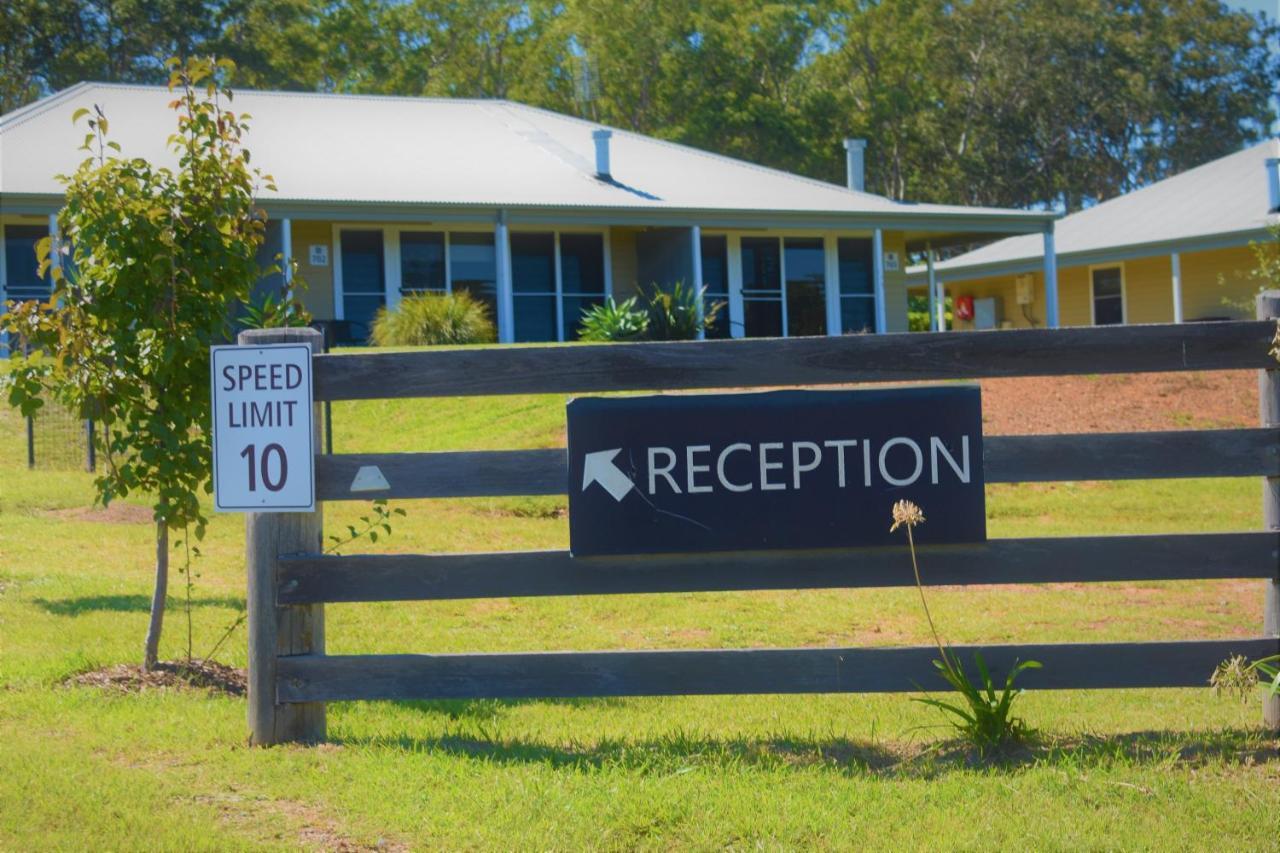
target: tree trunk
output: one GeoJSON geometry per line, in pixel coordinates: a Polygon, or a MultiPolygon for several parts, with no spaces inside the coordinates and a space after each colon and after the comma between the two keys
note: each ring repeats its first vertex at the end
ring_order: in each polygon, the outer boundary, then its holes
{"type": "Polygon", "coordinates": [[[158,648],[162,630],[168,579],[168,536],[167,525],[163,522],[158,522],[156,532],[156,574],[148,630],[146,638],[143,669],[149,671],[156,666],[158,659],[158,648]]]}

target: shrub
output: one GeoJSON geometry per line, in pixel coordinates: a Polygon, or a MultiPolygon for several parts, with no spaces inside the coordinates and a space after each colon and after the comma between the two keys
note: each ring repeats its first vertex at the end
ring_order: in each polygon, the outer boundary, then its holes
{"type": "MultiPolygon", "coordinates": [[[[698,304],[705,299],[706,288],[695,289],[677,281],[669,292],[654,284],[642,291],[648,314],[648,339],[662,341],[697,339],[699,330],[698,304]]],[[[716,302],[706,307],[702,322],[702,329],[711,329],[724,303],[716,302]]]]}
{"type": "Polygon", "coordinates": [[[377,346],[421,346],[490,343],[496,341],[496,329],[486,306],[464,291],[452,294],[415,294],[404,297],[395,310],[380,309],[372,324],[371,343],[377,346]]]}
{"type": "Polygon", "coordinates": [[[938,709],[949,716],[951,724],[982,754],[989,750],[1024,741],[1034,734],[1023,720],[1012,715],[1012,703],[1023,692],[1014,688],[1015,678],[1027,669],[1039,668],[1041,664],[1035,661],[1015,662],[1006,677],[1003,688],[999,694],[983,657],[975,652],[974,659],[981,681],[979,685],[972,684],[958,657],[942,644],[928,608],[918,567],[912,529],[925,521],[923,513],[915,504],[904,500],[894,504],[892,531],[905,526],[916,584],[925,616],[941,658],[932,662],[943,679],[962,695],[964,705],[930,697],[913,700],[938,709]]]}
{"type": "MultiPolygon", "coordinates": [[[[639,294],[617,304],[610,296],[603,304],[584,312],[579,329],[580,339],[591,341],[628,341],[641,340],[664,341],[697,339],[699,329],[698,303],[705,299],[705,288],[695,290],[677,281],[669,291],[656,284],[641,289],[639,294]]],[[[702,329],[712,329],[725,303],[718,301],[706,306],[702,322],[702,329]]]]}
{"type": "Polygon", "coordinates": [[[605,302],[594,306],[588,310],[584,310],[579,327],[579,339],[584,341],[601,342],[642,340],[649,326],[649,314],[637,306],[637,299],[633,296],[617,304],[612,297],[606,298],[605,302]]]}

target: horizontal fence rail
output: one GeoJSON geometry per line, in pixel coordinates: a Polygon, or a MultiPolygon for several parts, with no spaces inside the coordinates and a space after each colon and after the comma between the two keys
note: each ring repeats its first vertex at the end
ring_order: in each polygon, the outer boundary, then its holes
{"type": "MultiPolygon", "coordinates": [[[[917,691],[938,681],[931,661],[939,655],[933,647],[900,648],[833,648],[415,655],[320,656],[306,655],[279,658],[276,701],[286,703],[358,700],[602,697],[615,696],[884,692],[917,691]]],[[[1236,653],[1255,659],[1280,651],[1280,639],[1261,638],[1235,640],[952,647],[968,669],[974,652],[980,650],[998,681],[1019,660],[1039,660],[1045,668],[1025,672],[1018,685],[1030,689],[1083,689],[1205,686],[1216,664],[1236,653]]]]}
{"type": "Polygon", "coordinates": [[[1086,327],[1047,330],[1006,330],[972,333],[912,333],[780,339],[566,346],[470,348],[423,352],[318,355],[314,360],[314,392],[317,401],[418,397],[790,386],[870,382],[1236,369],[1265,369],[1275,364],[1267,353],[1277,325],[1269,320],[1138,326],[1086,327]]]}
{"type": "MultiPolygon", "coordinates": [[[[985,436],[982,464],[986,483],[1258,476],[1265,478],[1264,531],[988,540],[978,545],[921,546],[929,586],[1251,579],[1266,580],[1262,637],[1240,639],[968,646],[953,648],[967,667],[980,650],[998,681],[1020,660],[1039,660],[1045,668],[1024,673],[1018,686],[1033,689],[1203,687],[1218,662],[1237,654],[1256,659],[1280,653],[1280,381],[1280,368],[1269,353],[1280,310],[1280,293],[1259,297],[1259,321],[942,334],[892,334],[768,340],[484,348],[313,356],[314,400],[769,388],[1013,377],[1247,369],[1259,371],[1263,428],[1070,435],[985,436]]],[[[573,558],[568,551],[337,556],[319,554],[320,511],[307,515],[249,516],[250,717],[254,743],[323,739],[326,701],[881,692],[910,692],[937,684],[934,647],[785,648],[325,656],[323,606],[333,603],[555,596],[907,587],[916,583],[905,547],[573,558]]],[[[317,501],[563,495],[569,488],[566,451],[561,448],[431,453],[319,455],[315,460],[317,501]],[[382,475],[358,477],[370,465],[382,475]]],[[[1266,724],[1280,728],[1280,701],[1264,704],[1266,724]]]]}
{"type": "MultiPolygon", "coordinates": [[[[281,557],[279,564],[279,603],[288,604],[509,597],[796,589],[893,587],[914,585],[914,577],[904,548],[693,554],[575,559],[566,551],[475,553],[443,555],[374,555],[281,557]]],[[[921,579],[928,585],[957,585],[1251,578],[1280,579],[1280,532],[1263,532],[990,540],[986,545],[921,547],[928,570],[921,579]]]]}
{"type": "MultiPolygon", "coordinates": [[[[987,483],[1261,476],[1280,476],[1280,429],[1238,429],[1104,434],[1001,436],[984,436],[984,474],[987,483]]],[[[568,479],[565,449],[544,450],[322,455],[316,457],[317,499],[326,501],[375,498],[430,498],[565,495],[568,479]],[[390,488],[375,492],[350,490],[357,471],[366,466],[378,466],[390,488]]]]}

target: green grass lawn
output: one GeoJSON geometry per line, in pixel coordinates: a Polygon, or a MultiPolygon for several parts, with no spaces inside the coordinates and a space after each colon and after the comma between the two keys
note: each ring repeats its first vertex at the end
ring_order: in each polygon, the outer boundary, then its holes
{"type": "MultiPolygon", "coordinates": [[[[88,474],[26,470],[21,432],[11,411],[0,407],[0,848],[388,848],[876,847],[1028,844],[1035,847],[1275,847],[1280,800],[1280,742],[1258,729],[1258,706],[1215,698],[1208,689],[1028,693],[1022,712],[1042,733],[1037,745],[998,763],[975,763],[953,744],[935,713],[902,695],[706,697],[504,702],[338,703],[330,706],[331,744],[316,748],[247,749],[244,700],[185,690],[125,695],[63,684],[69,674],[140,657],[150,586],[151,527],[145,522],[107,523],[81,514],[92,493],[88,474]]],[[[326,643],[333,653],[912,644],[929,640],[913,589],[732,593],[329,606],[326,643]]],[[[930,602],[947,640],[1004,642],[1208,638],[1257,634],[1261,617],[1262,583],[1230,581],[938,589],[930,602]]],[[[990,534],[995,537],[1256,529],[1261,523],[1258,483],[1249,479],[989,487],[990,534]]],[[[563,441],[562,397],[335,404],[335,449],[340,452],[549,447],[563,441]]],[[[562,547],[568,542],[563,498],[400,502],[409,514],[377,551],[447,551],[562,547]]],[[[243,520],[218,515],[202,547],[192,616],[195,653],[206,653],[243,607],[243,520]]],[[[163,657],[186,653],[181,577],[173,578],[163,657]]],[[[362,512],[356,503],[326,506],[327,528],[338,530],[362,512]]],[[[244,665],[243,628],[218,657],[244,665]]]]}

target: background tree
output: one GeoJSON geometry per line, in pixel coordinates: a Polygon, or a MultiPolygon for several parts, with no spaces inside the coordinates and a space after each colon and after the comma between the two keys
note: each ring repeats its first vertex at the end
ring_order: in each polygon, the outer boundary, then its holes
{"type": "Polygon", "coordinates": [[[868,189],[896,198],[967,204],[1080,208],[1234,151],[1264,136],[1275,118],[1270,100],[1280,88],[1280,35],[1273,22],[1208,0],[801,0],[785,3],[764,0],[11,0],[0,8],[0,110],[82,80],[164,82],[163,56],[211,52],[237,59],[242,83],[256,88],[412,95],[510,98],[832,181],[843,182],[842,137],[867,137],[868,189]]]}
{"type": "Polygon", "coordinates": [[[123,155],[109,137],[108,118],[100,111],[78,110],[75,120],[87,119],[89,131],[83,148],[91,153],[71,176],[65,176],[65,205],[57,217],[63,244],[41,243],[41,269],[54,277],[54,294],[47,303],[18,303],[0,322],[28,354],[14,358],[8,399],[29,415],[50,397],[101,423],[104,470],[95,481],[101,503],[138,492],[152,499],[156,533],[155,585],[144,655],[145,669],[156,665],[168,582],[170,529],[202,537],[206,523],[199,497],[211,490],[209,345],[227,339],[232,306],[248,299],[252,285],[263,273],[256,260],[264,235],[265,217],[255,204],[256,188],[271,179],[252,169],[240,141],[247,124],[232,109],[232,94],[222,83],[231,70],[230,62],[197,59],[171,66],[170,87],[176,94],[177,131],[168,139],[178,164],[175,170],[123,155]]]}

